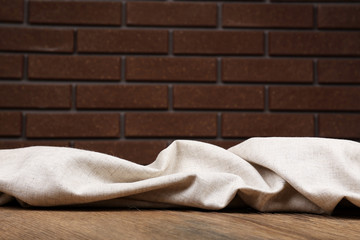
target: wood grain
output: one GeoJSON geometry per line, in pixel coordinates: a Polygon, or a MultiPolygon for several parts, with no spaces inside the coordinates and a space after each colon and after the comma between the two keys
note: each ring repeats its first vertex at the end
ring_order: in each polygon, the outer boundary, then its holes
{"type": "Polygon", "coordinates": [[[359,239],[360,233],[360,219],[359,215],[351,217],[347,215],[339,217],[303,214],[275,213],[277,214],[266,213],[225,211],[217,212],[186,210],[127,210],[65,209],[50,210],[34,209],[24,209],[12,206],[12,207],[0,207],[0,239],[134,239],[256,239],[359,239]]]}

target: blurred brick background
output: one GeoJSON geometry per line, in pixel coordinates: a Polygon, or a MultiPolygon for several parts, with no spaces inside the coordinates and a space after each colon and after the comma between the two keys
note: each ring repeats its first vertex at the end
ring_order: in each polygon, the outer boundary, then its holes
{"type": "Polygon", "coordinates": [[[360,0],[338,0],[196,1],[46,1],[0,0],[0,148],[11,148],[35,145],[68,146],[105,152],[143,164],[150,163],[162,149],[175,139],[194,139],[213,143],[226,148],[253,136],[314,136],[360,140],[360,0]]]}

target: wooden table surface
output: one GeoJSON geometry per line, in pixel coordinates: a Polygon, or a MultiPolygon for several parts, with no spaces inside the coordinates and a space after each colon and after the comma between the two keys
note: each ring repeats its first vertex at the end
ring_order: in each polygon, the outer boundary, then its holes
{"type": "Polygon", "coordinates": [[[337,239],[360,239],[360,213],[353,214],[349,213],[338,216],[327,216],[307,214],[281,213],[259,213],[251,211],[237,210],[229,210],[217,212],[190,210],[153,210],[119,209],[115,210],[103,209],[24,209],[14,206],[0,207],[0,239],[135,239],[337,239]]]}

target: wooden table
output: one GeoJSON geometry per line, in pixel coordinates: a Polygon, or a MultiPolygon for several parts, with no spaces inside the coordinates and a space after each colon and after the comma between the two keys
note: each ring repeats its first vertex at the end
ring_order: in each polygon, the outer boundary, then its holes
{"type": "Polygon", "coordinates": [[[227,210],[218,212],[191,210],[153,210],[119,209],[115,210],[103,209],[23,209],[17,206],[0,207],[0,239],[136,239],[270,239],[360,239],[360,214],[350,212],[336,216],[327,216],[307,214],[279,213],[274,214],[268,213],[259,213],[247,210],[227,210]]]}

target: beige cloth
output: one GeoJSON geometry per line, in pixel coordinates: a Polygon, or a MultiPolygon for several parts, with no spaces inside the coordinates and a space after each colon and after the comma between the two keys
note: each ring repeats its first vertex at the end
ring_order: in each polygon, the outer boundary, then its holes
{"type": "Polygon", "coordinates": [[[93,204],[113,206],[146,207],[186,206],[215,210],[224,208],[232,202],[236,205],[245,204],[261,211],[294,211],[318,213],[331,213],[335,207],[344,197],[360,208],[360,143],[344,140],[313,138],[252,138],[227,150],[210,144],[195,141],[177,140],[159,154],[155,162],[147,166],[143,166],[105,154],[71,148],[51,147],[32,147],[0,151],[0,205],[10,201],[12,196],[20,201],[33,206],[49,206],[83,204],[93,204]],[[236,196],[240,197],[240,202],[232,201],[236,196]]]}

